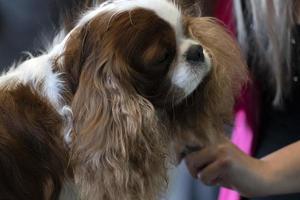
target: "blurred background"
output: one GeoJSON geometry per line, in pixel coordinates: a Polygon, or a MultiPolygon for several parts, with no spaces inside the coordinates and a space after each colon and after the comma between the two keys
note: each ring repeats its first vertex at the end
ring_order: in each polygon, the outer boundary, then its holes
{"type": "Polygon", "coordinates": [[[24,53],[26,50],[35,54],[41,49],[46,39],[53,37],[54,33],[62,19],[61,14],[69,8],[73,6],[74,1],[72,0],[31,0],[0,0],[0,65],[1,69],[6,68],[14,62],[24,57],[24,53]]]}

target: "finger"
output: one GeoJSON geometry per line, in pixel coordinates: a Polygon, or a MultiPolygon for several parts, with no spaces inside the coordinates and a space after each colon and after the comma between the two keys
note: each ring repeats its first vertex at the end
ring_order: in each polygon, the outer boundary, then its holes
{"type": "Polygon", "coordinates": [[[205,166],[209,164],[215,160],[217,156],[217,152],[215,148],[211,147],[206,147],[200,151],[194,152],[186,156],[185,160],[186,162],[187,167],[191,175],[195,178],[197,178],[197,176],[198,172],[202,170],[205,166]]]}
{"type": "Polygon", "coordinates": [[[198,179],[200,179],[204,184],[209,185],[213,185],[220,184],[225,180],[222,180],[223,176],[223,166],[221,162],[219,161],[215,161],[206,167],[199,173],[198,174],[198,179]]]}

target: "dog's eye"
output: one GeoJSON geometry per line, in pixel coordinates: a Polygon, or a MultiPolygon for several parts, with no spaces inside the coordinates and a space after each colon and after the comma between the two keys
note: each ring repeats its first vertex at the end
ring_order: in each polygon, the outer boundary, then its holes
{"type": "Polygon", "coordinates": [[[170,61],[170,53],[167,51],[164,53],[159,57],[155,60],[153,64],[156,65],[166,64],[166,63],[170,61]]]}
{"type": "Polygon", "coordinates": [[[141,59],[142,60],[140,70],[141,71],[147,72],[149,74],[154,74],[165,75],[169,68],[175,55],[175,52],[170,48],[162,46],[156,45],[157,46],[152,46],[145,51],[142,56],[141,59]]]}

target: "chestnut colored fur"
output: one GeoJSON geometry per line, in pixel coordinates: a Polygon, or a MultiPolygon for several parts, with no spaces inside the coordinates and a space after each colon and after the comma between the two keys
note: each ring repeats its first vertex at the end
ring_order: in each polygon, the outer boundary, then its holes
{"type": "MultiPolygon", "coordinates": [[[[53,70],[59,73],[64,85],[62,98],[71,108],[73,115],[72,139],[67,149],[61,134],[65,128],[63,118],[50,104],[48,99],[42,97],[29,86],[20,84],[13,89],[1,88],[0,96],[0,199],[16,199],[51,200],[57,199],[65,179],[73,179],[83,200],[156,200],[167,185],[167,166],[171,158],[174,142],[179,151],[186,145],[205,145],[216,142],[222,135],[224,123],[231,123],[234,99],[247,78],[246,68],[238,47],[231,35],[217,22],[210,18],[199,18],[183,17],[184,34],[199,42],[211,57],[213,67],[209,74],[196,90],[179,104],[167,101],[171,94],[179,96],[183,92],[178,88],[172,87],[170,81],[165,81],[164,77],[173,70],[173,64],[166,68],[158,63],[158,68],[150,68],[147,64],[160,59],[164,50],[176,49],[174,30],[171,26],[149,10],[135,9],[130,12],[122,12],[112,18],[112,13],[107,12],[95,17],[85,24],[72,31],[61,54],[55,56],[53,70]],[[71,173],[66,173],[69,165],[71,173]]],[[[172,60],[176,57],[176,52],[169,52],[172,60]]]]}
{"type": "Polygon", "coordinates": [[[62,124],[61,118],[51,105],[46,102],[48,101],[37,94],[28,86],[20,84],[13,90],[0,89],[0,169],[0,199],[15,200],[42,200],[40,199],[51,200],[58,199],[61,189],[66,167],[67,154],[65,154],[63,141],[60,135],[60,131],[62,124]]]}
{"type": "MultiPolygon", "coordinates": [[[[125,200],[156,199],[157,195],[163,190],[167,179],[167,135],[165,128],[158,119],[156,111],[151,102],[137,93],[129,81],[133,78],[129,76],[127,63],[121,62],[127,54],[137,54],[142,51],[133,48],[136,43],[145,44],[145,38],[139,38],[139,41],[133,41],[129,38],[118,37],[126,30],[135,32],[124,33],[128,36],[139,35],[138,31],[151,24],[143,24],[148,18],[152,20],[153,31],[160,29],[168,29],[168,24],[161,24],[160,20],[153,13],[142,10],[134,10],[131,14],[132,19],[137,19],[134,29],[130,28],[131,24],[128,13],[120,14],[111,24],[112,28],[102,29],[107,26],[107,21],[111,16],[106,14],[94,19],[85,27],[76,33],[69,39],[65,54],[65,62],[60,70],[65,71],[66,77],[72,77],[75,82],[69,80],[71,91],[77,88],[71,104],[75,123],[71,156],[73,163],[76,183],[80,186],[82,199],[103,199],[116,200],[121,199],[125,200]],[[128,42],[127,49],[123,52],[119,52],[116,46],[123,47],[122,42],[128,42]],[[130,51],[132,45],[133,52],[130,51]]],[[[147,40],[152,41],[148,34],[147,40]]],[[[139,61],[126,61],[130,63],[139,61]]],[[[155,39],[155,33],[151,36],[155,39]]]]}
{"type": "Polygon", "coordinates": [[[224,124],[231,124],[235,99],[238,95],[243,84],[248,80],[246,66],[241,54],[241,52],[236,42],[230,34],[219,22],[212,18],[207,17],[197,18],[186,17],[185,21],[187,34],[199,41],[204,48],[208,51],[212,59],[213,65],[212,71],[206,79],[189,98],[171,112],[171,116],[173,123],[171,126],[176,134],[176,142],[183,145],[189,145],[193,146],[198,145],[202,146],[218,142],[219,137],[223,137],[224,130],[224,124]]]}

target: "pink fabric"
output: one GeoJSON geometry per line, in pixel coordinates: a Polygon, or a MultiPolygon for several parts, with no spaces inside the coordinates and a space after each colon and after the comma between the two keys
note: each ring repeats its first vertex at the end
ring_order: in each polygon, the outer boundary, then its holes
{"type": "MultiPolygon", "coordinates": [[[[235,114],[234,127],[232,135],[232,142],[238,146],[242,150],[247,154],[251,155],[254,146],[255,138],[255,133],[257,125],[258,113],[258,107],[257,100],[258,94],[254,86],[255,85],[249,85],[245,88],[237,102],[235,109],[235,114]]],[[[235,35],[236,31],[232,15],[233,9],[232,11],[233,4],[232,0],[218,0],[215,10],[215,16],[223,22],[231,32],[235,35]]],[[[235,191],[221,187],[218,200],[241,200],[240,194],[235,191]]]]}
{"type": "Polygon", "coordinates": [[[232,138],[232,142],[235,144],[242,150],[246,153],[250,155],[251,155],[253,141],[254,137],[252,127],[249,127],[249,125],[247,122],[247,115],[245,110],[243,109],[241,109],[235,113],[235,126],[233,132],[232,138]]]}
{"type": "Polygon", "coordinates": [[[232,33],[235,34],[236,32],[235,26],[234,19],[232,15],[232,11],[233,4],[232,0],[218,0],[216,4],[215,10],[214,12],[214,16],[223,22],[232,33]]]}
{"type": "MultiPolygon", "coordinates": [[[[255,97],[257,97],[256,92],[253,85],[249,85],[249,87],[244,90],[242,95],[238,101],[236,106],[235,113],[234,127],[231,140],[235,144],[243,151],[249,155],[252,155],[253,149],[255,142],[255,129],[257,117],[257,103],[255,103],[255,97]]],[[[220,191],[218,200],[240,200],[240,194],[235,191],[225,188],[221,188],[220,191]]]]}

